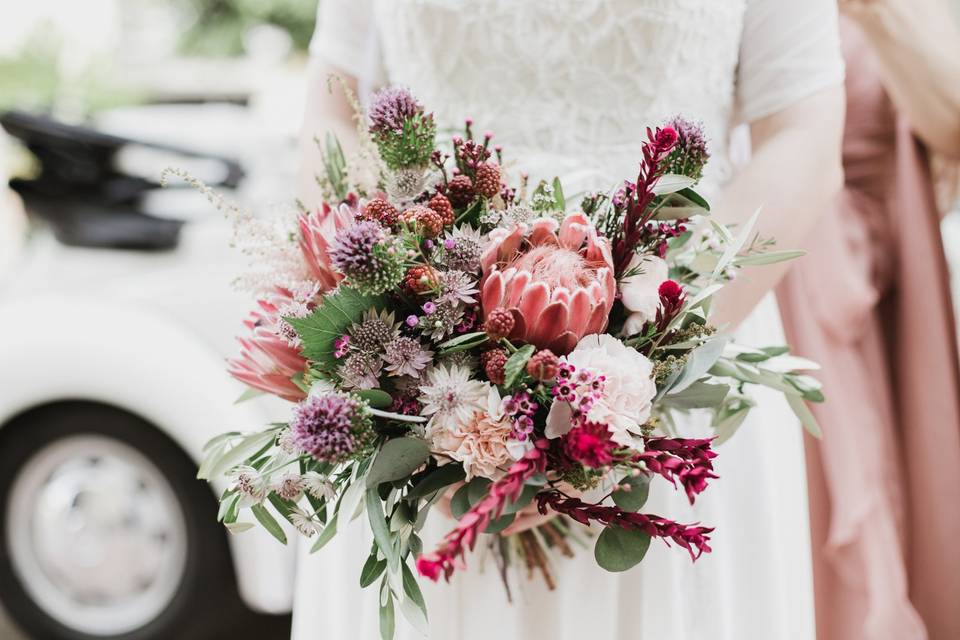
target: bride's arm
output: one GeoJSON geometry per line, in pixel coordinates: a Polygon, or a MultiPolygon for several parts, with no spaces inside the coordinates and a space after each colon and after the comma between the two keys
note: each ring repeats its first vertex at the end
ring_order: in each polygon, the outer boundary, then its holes
{"type": "Polygon", "coordinates": [[[356,95],[358,91],[358,82],[355,77],[323,61],[315,56],[310,62],[308,73],[307,99],[299,139],[299,167],[298,182],[300,199],[309,209],[318,206],[322,199],[315,177],[317,172],[323,165],[318,140],[322,143],[327,132],[332,132],[337,136],[345,152],[351,152],[357,146],[357,135],[351,107],[339,83],[329,81],[334,74],[342,78],[348,89],[356,95]]]}
{"type": "MultiPolygon", "coordinates": [[[[723,223],[744,223],[760,205],[762,209],[756,229],[763,238],[775,238],[779,249],[803,248],[816,241],[815,227],[821,212],[829,206],[842,185],[841,143],[844,114],[844,91],[840,85],[817,92],[786,108],[751,123],[752,156],[749,162],[724,192],[715,217],[723,223]]],[[[787,262],[755,269],[746,267],[733,282],[724,287],[715,300],[713,320],[717,325],[738,325],[767,293],[773,289],[791,265],[787,262]]]]}

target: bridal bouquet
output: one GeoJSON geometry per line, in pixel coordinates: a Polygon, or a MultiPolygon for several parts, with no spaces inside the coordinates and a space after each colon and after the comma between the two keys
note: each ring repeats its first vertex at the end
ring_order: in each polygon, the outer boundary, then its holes
{"type": "Polygon", "coordinates": [[[550,583],[551,551],[565,556],[592,537],[596,562],[609,571],[625,571],[641,561],[653,537],[686,550],[693,560],[710,550],[710,527],[642,512],[650,481],[668,481],[692,502],[714,479],[714,446],[734,433],[752,407],[749,384],[779,389],[807,427],[817,429],[804,401],[823,400],[815,380],[799,372],[816,366],[776,346],[759,349],[736,345],[708,321],[712,297],[744,267],[790,259],[799,252],[776,251],[750,231],[754,218],[735,229],[710,221],[708,204],[694,190],[708,157],[701,127],[679,118],[647,132],[638,176],[609,191],[567,200],[560,182],[507,181],[508,158],[489,133],[476,137],[468,120],[463,133],[440,145],[434,118],[408,91],[390,87],[374,95],[367,113],[358,112],[359,149],[347,156],[333,137],[326,138],[320,183],[327,198],[323,208],[268,222],[238,211],[238,244],[255,258],[259,270],[246,278],[261,294],[230,372],[249,386],[293,402],[288,420],[255,433],[225,433],[208,443],[200,477],[232,479],[221,498],[220,519],[234,533],[250,528],[246,513],[283,543],[290,526],[322,547],[347,523],[365,513],[374,542],[365,562],[358,558],[361,586],[379,584],[382,634],[392,636],[395,606],[421,629],[428,613],[414,572],[434,581],[464,568],[467,552],[482,541],[494,551],[505,581],[509,565],[540,570],[550,583]],[[693,412],[715,428],[714,437],[679,437],[675,426],[693,412]],[[558,514],[515,535],[508,528],[519,513],[558,514]],[[420,533],[430,518],[450,526],[448,535],[426,547],[420,533]]]}

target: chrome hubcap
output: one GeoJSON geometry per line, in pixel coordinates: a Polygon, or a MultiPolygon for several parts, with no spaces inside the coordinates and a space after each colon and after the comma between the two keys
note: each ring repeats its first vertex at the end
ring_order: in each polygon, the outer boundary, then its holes
{"type": "Polygon", "coordinates": [[[150,622],[165,609],[177,590],[185,571],[187,543],[185,516],[171,486],[159,469],[136,449],[117,440],[102,435],[78,435],[59,440],[41,449],[26,463],[12,484],[7,513],[7,534],[13,567],[27,592],[47,614],[69,628],[96,635],[113,635],[134,630],[150,622]]]}

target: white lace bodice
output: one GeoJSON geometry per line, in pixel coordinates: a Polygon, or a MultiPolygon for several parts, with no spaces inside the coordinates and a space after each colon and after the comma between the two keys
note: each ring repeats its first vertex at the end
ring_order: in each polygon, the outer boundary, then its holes
{"type": "Polygon", "coordinates": [[[717,186],[730,175],[726,141],[733,122],[763,116],[841,78],[842,65],[837,42],[833,0],[646,0],[322,0],[313,51],[357,76],[408,85],[427,107],[445,120],[440,125],[460,127],[465,117],[473,117],[477,131],[492,130],[497,142],[504,145],[507,165],[529,171],[533,177],[563,176],[568,190],[605,188],[635,175],[645,126],[659,124],[676,113],[702,122],[710,140],[713,160],[708,168],[707,182],[717,186]],[[756,87],[764,87],[764,95],[753,95],[756,87]]]}

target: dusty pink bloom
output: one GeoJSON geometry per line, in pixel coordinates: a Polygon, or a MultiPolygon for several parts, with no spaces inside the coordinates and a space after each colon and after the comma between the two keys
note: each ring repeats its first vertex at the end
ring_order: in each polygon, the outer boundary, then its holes
{"type": "Polygon", "coordinates": [[[509,337],[549,349],[560,356],[569,353],[584,335],[602,332],[606,327],[616,292],[612,259],[606,239],[599,237],[595,228],[582,213],[568,215],[560,225],[553,219],[542,218],[533,221],[528,230],[526,225],[516,225],[512,230],[498,229],[490,233],[490,241],[482,257],[483,278],[481,282],[482,307],[485,317],[497,308],[505,308],[513,314],[515,322],[509,337]]]}
{"type": "Polygon", "coordinates": [[[512,421],[502,412],[500,396],[495,386],[490,385],[487,391],[486,407],[475,411],[469,420],[453,428],[436,430],[433,435],[432,449],[436,452],[449,456],[463,465],[468,481],[477,476],[495,480],[503,474],[503,470],[514,460],[508,447],[513,430],[512,421]]]}
{"type": "Polygon", "coordinates": [[[300,235],[300,247],[312,277],[319,283],[321,292],[332,290],[343,276],[334,269],[329,256],[330,247],[338,231],[354,224],[357,209],[346,204],[333,208],[325,203],[321,209],[309,214],[302,214],[299,219],[300,235]]]}
{"type": "Polygon", "coordinates": [[[296,304],[289,291],[282,289],[277,290],[258,302],[260,308],[253,311],[244,323],[251,332],[247,337],[237,337],[242,347],[239,356],[228,361],[228,372],[237,379],[252,387],[291,401],[299,401],[307,395],[291,380],[294,376],[305,371],[307,363],[289,337],[289,325],[281,319],[287,310],[296,304]]]}

